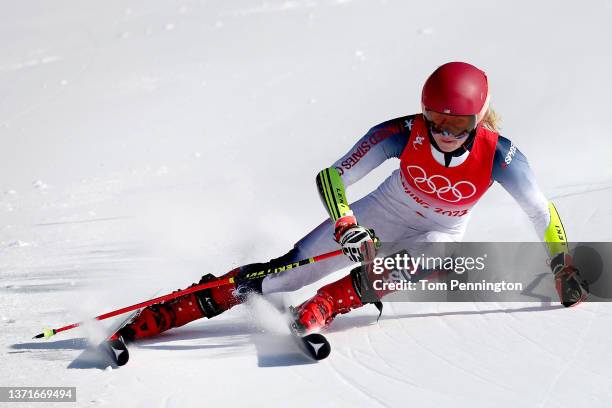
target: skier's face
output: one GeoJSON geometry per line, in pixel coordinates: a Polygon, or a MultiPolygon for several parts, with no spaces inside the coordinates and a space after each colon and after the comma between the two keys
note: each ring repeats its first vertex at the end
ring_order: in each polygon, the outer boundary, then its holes
{"type": "Polygon", "coordinates": [[[475,128],[476,122],[475,116],[451,115],[430,111],[425,111],[424,115],[427,122],[430,133],[442,151],[449,152],[456,150],[465,142],[471,131],[475,128]]]}
{"type": "Polygon", "coordinates": [[[438,146],[443,152],[452,152],[459,148],[465,142],[466,138],[459,140],[451,136],[446,136],[438,134],[432,134],[432,135],[438,146]]]}

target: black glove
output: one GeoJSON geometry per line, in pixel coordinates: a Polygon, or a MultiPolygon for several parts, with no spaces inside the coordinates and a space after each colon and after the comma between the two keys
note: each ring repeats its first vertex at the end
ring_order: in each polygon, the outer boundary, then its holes
{"type": "Polygon", "coordinates": [[[587,299],[589,292],[588,283],[581,277],[578,269],[573,264],[572,257],[566,253],[559,253],[551,259],[551,266],[555,279],[555,284],[561,303],[566,307],[574,306],[587,299]]]}
{"type": "Polygon", "coordinates": [[[352,215],[346,215],[336,221],[334,235],[335,240],[341,245],[343,253],[354,262],[361,262],[375,255],[375,250],[377,245],[378,239],[375,234],[373,229],[367,228],[357,224],[356,218],[352,215]]]}

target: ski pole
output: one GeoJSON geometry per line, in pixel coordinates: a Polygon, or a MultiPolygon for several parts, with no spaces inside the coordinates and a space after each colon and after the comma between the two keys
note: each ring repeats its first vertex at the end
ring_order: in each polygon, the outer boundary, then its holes
{"type": "MultiPolygon", "coordinates": [[[[216,281],[201,284],[167,294],[142,302],[106,313],[95,317],[94,320],[103,320],[161,302],[166,301],[201,290],[236,283],[236,278],[232,277],[216,281]]],[[[274,268],[249,273],[242,277],[238,278],[238,281],[246,281],[256,279],[305,265],[321,261],[342,254],[342,250],[337,250],[274,268]]],[[[47,339],[58,333],[69,330],[82,325],[85,322],[79,322],[55,329],[44,329],[42,333],[35,335],[33,339],[43,338],[47,339]]]]}

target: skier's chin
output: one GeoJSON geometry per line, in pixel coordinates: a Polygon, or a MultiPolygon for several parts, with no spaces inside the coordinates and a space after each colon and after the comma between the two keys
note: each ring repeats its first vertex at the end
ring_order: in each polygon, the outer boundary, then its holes
{"type": "Polygon", "coordinates": [[[446,152],[452,152],[457,149],[463,144],[464,140],[457,140],[453,138],[435,137],[436,142],[441,151],[446,152]]]}

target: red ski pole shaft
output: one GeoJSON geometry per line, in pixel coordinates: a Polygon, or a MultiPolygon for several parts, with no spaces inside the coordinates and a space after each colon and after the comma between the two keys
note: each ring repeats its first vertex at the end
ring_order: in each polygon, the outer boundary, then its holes
{"type": "MultiPolygon", "coordinates": [[[[209,282],[193,286],[186,289],[180,290],[145,301],[109,312],[95,317],[94,320],[102,320],[165,301],[171,300],[194,292],[206,289],[235,283],[235,278],[226,278],[226,279],[209,282]]],[[[338,250],[301,260],[296,262],[271,269],[250,273],[239,279],[243,281],[255,279],[301,266],[321,261],[342,254],[342,250],[338,250]]],[[[49,338],[57,333],[65,331],[81,326],[84,322],[80,322],[54,329],[46,329],[41,333],[32,338],[49,338]]]]}
{"type": "MultiPolygon", "coordinates": [[[[200,290],[230,284],[234,282],[234,278],[228,278],[223,280],[206,283],[168,294],[116,310],[94,317],[94,320],[102,320],[145,307],[165,301],[200,290]]],[[[66,331],[80,326],[85,322],[79,322],[55,329],[46,329],[32,338],[47,338],[60,332],[66,331]]]]}

